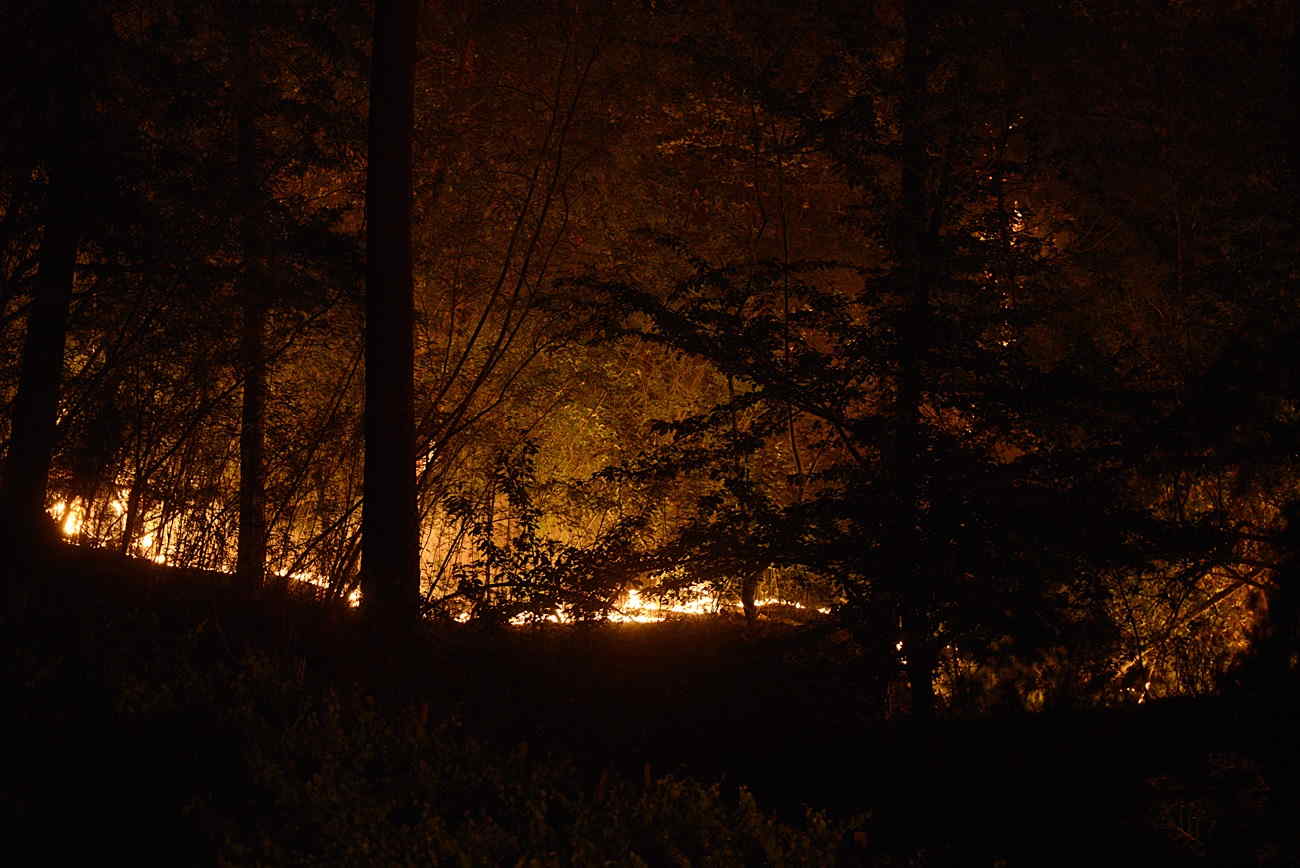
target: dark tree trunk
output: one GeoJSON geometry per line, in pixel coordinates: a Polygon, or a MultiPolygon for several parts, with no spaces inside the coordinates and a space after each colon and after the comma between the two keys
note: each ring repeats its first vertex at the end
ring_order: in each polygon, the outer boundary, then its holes
{"type": "Polygon", "coordinates": [[[67,326],[79,236],[79,193],[73,156],[65,153],[50,163],[45,226],[40,248],[36,292],[29,312],[19,385],[14,403],[5,479],[7,522],[12,544],[22,549],[49,534],[52,524],[44,518],[48,481],[57,432],[57,409],[62,377],[67,326]]]}
{"type": "Polygon", "coordinates": [[[251,41],[253,4],[241,3],[236,13],[235,36],[237,91],[237,165],[242,203],[241,245],[242,249],[240,359],[244,379],[241,422],[239,516],[236,572],[238,584],[247,590],[256,590],[263,583],[267,545],[264,444],[267,377],[265,353],[265,292],[264,243],[260,226],[260,186],[257,174],[257,136],[254,108],[256,77],[251,41]]]}
{"type": "Polygon", "coordinates": [[[898,229],[898,263],[907,293],[899,328],[898,386],[895,411],[896,438],[893,471],[897,509],[887,566],[899,581],[904,650],[913,717],[921,721],[932,718],[935,710],[933,632],[930,585],[935,579],[927,565],[921,528],[923,519],[924,449],[921,412],[925,394],[925,370],[932,330],[931,293],[934,277],[931,209],[927,202],[928,163],[923,111],[927,97],[928,59],[926,52],[928,23],[922,1],[914,0],[906,3],[901,116],[902,163],[901,168],[901,211],[898,229]]]}
{"type": "Polygon", "coordinates": [[[903,621],[903,654],[906,660],[905,667],[910,699],[910,711],[913,719],[920,721],[934,720],[937,705],[934,684],[934,675],[937,663],[937,655],[933,640],[933,625],[928,615],[916,601],[909,603],[909,608],[916,606],[918,611],[905,611],[903,621]]]}
{"type": "Polygon", "coordinates": [[[1279,541],[1282,552],[1281,562],[1273,580],[1273,588],[1267,595],[1267,611],[1255,649],[1265,680],[1261,686],[1270,691],[1287,691],[1299,684],[1300,672],[1300,500],[1288,505],[1284,511],[1286,525],[1279,541]]]}
{"type": "Polygon", "coordinates": [[[413,402],[413,296],[411,266],[411,175],[417,0],[378,0],[375,10],[373,50],[371,64],[369,146],[367,175],[367,243],[365,440],[362,573],[363,611],[378,625],[412,624],[419,612],[418,525],[415,482],[413,402]]]}

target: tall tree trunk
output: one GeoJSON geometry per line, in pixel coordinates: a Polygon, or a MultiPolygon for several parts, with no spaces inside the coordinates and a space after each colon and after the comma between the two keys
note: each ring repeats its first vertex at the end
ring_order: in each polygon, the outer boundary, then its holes
{"type": "Polygon", "coordinates": [[[236,572],[239,585],[248,590],[260,588],[264,578],[267,543],[264,446],[267,377],[265,353],[265,275],[262,233],[260,229],[260,186],[257,174],[257,136],[254,106],[256,72],[252,55],[252,3],[240,2],[235,23],[237,98],[236,114],[237,136],[237,167],[242,201],[241,238],[243,265],[240,290],[241,298],[240,362],[244,379],[241,413],[239,519],[236,572]]]}
{"type": "MultiPolygon", "coordinates": [[[[11,432],[5,477],[7,522],[11,544],[20,549],[29,550],[31,544],[48,534],[49,523],[44,517],[48,480],[56,437],[58,401],[62,378],[68,315],[72,292],[79,235],[79,194],[74,155],[63,151],[55,156],[48,168],[49,183],[44,232],[39,252],[36,293],[29,311],[19,385],[13,406],[11,432]]],[[[70,104],[62,108],[70,113],[76,110],[70,104]]],[[[75,97],[63,95],[69,101],[75,97]]]]}
{"type": "Polygon", "coordinates": [[[898,506],[888,566],[903,585],[900,594],[903,641],[913,718],[931,720],[935,711],[933,630],[930,587],[935,578],[928,567],[921,529],[923,517],[924,450],[921,411],[925,392],[925,367],[930,348],[932,317],[930,297],[934,278],[933,248],[926,186],[928,173],[923,111],[927,97],[928,59],[926,52],[928,24],[922,0],[906,2],[901,117],[902,162],[901,169],[902,206],[898,230],[898,263],[906,288],[905,309],[899,325],[898,386],[895,411],[896,438],[893,473],[898,506]]]}
{"type": "Polygon", "coordinates": [[[393,626],[414,622],[419,610],[418,522],[416,501],[413,402],[413,293],[411,267],[411,177],[415,58],[418,0],[376,0],[371,66],[367,206],[366,379],[364,419],[365,447],[362,572],[363,612],[379,626],[393,626]]]}

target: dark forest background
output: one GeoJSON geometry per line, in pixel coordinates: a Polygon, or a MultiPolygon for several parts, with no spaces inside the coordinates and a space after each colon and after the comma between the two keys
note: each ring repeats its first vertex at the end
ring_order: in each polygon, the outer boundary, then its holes
{"type": "Polygon", "coordinates": [[[846,669],[854,720],[878,722],[1117,708],[1182,697],[1293,696],[1300,649],[1300,305],[1297,295],[1295,6],[1280,0],[1157,2],[542,2],[110,2],[18,4],[0,26],[0,401],[8,622],[18,624],[44,584],[126,564],[48,568],[71,545],[175,568],[250,614],[309,589],[327,602],[357,602],[372,638],[467,623],[507,637],[506,625],[591,624],[645,614],[644,604],[721,612],[710,629],[743,642],[811,635],[846,669]]]}

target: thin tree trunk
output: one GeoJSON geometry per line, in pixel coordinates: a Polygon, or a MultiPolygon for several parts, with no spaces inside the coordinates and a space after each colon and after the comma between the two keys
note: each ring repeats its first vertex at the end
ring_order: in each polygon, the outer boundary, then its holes
{"type": "Polygon", "coordinates": [[[362,572],[363,610],[377,626],[392,626],[413,622],[419,611],[418,521],[416,500],[413,401],[413,294],[411,268],[411,177],[415,55],[418,0],[376,0],[371,68],[369,144],[367,176],[367,245],[365,447],[362,572]]]}
{"type": "Polygon", "coordinates": [[[256,301],[245,300],[241,333],[241,360],[245,378],[242,407],[240,442],[240,471],[239,526],[237,552],[237,573],[239,584],[246,589],[254,590],[261,586],[264,577],[267,545],[264,444],[265,425],[266,364],[264,354],[264,307],[256,301]]]}
{"type": "Polygon", "coordinates": [[[123,528],[118,548],[120,554],[131,555],[134,541],[138,535],[143,518],[141,511],[143,507],[143,490],[146,479],[141,471],[140,457],[136,456],[136,466],[127,500],[127,505],[123,518],[123,528]]]}

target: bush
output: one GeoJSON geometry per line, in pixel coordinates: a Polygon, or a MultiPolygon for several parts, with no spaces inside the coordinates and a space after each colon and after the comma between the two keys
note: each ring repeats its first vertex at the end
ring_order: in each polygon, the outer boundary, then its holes
{"type": "Polygon", "coordinates": [[[107,665],[117,722],[143,750],[133,772],[142,782],[178,774],[161,766],[184,763],[181,820],[190,830],[175,840],[206,848],[218,864],[248,866],[331,865],[829,865],[857,855],[853,823],[835,823],[813,811],[799,828],[777,821],[760,809],[751,795],[681,778],[626,775],[582,772],[569,757],[532,751],[526,743],[503,748],[468,734],[453,716],[425,706],[384,707],[358,688],[312,683],[301,660],[246,649],[232,657],[214,657],[212,627],[203,627],[134,655],[130,667],[107,665]]]}

